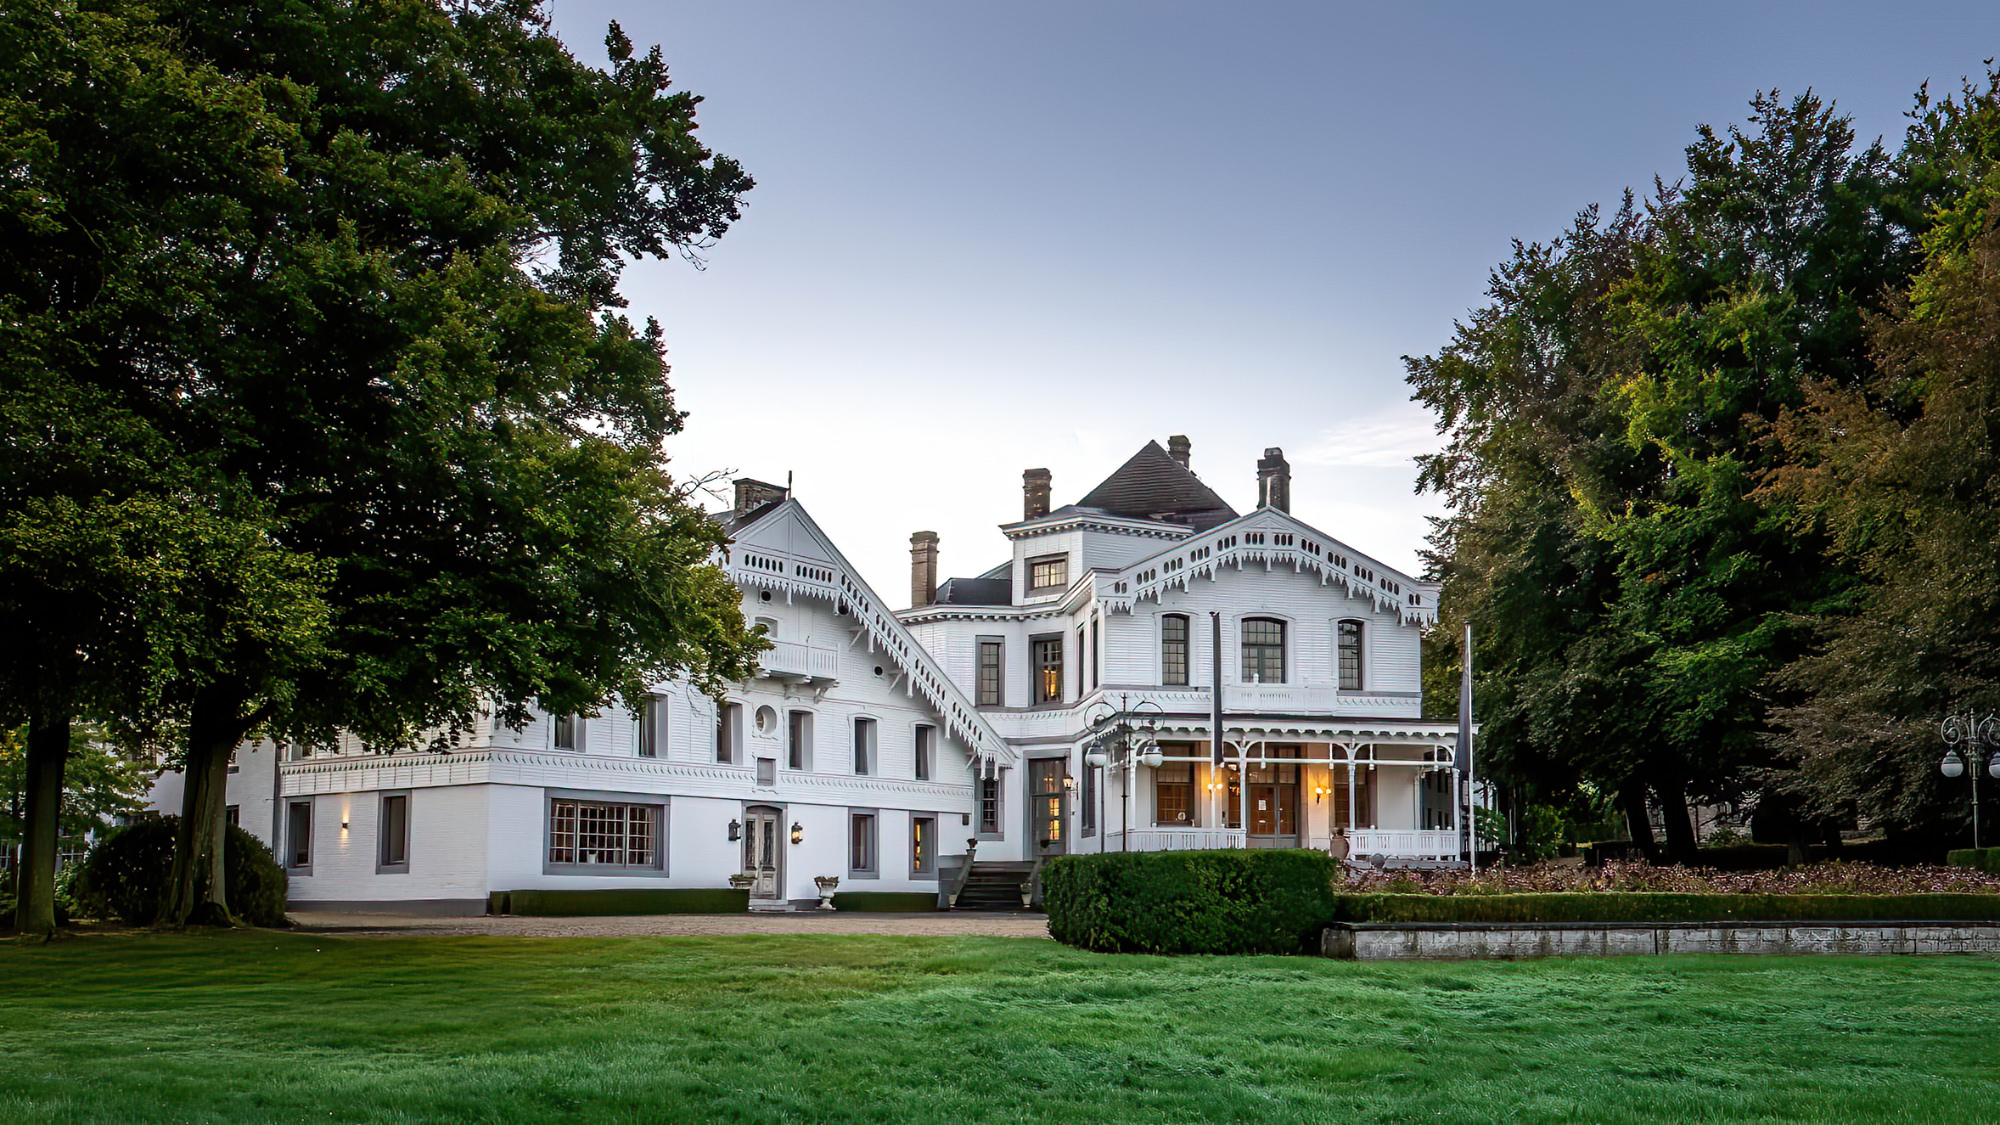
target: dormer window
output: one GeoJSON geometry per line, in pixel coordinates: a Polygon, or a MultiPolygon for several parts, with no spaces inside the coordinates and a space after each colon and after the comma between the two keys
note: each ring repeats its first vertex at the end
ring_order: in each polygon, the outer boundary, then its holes
{"type": "Polygon", "coordinates": [[[1028,575],[1028,594],[1032,595],[1066,589],[1068,582],[1068,556],[1064,554],[1032,558],[1027,561],[1028,575]]]}

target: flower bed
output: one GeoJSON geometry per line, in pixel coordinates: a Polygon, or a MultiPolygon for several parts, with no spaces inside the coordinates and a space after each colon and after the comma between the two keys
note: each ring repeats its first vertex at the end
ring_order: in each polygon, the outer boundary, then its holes
{"type": "Polygon", "coordinates": [[[1638,861],[1626,863],[1609,862],[1598,868],[1546,864],[1522,868],[1494,868],[1475,873],[1460,871],[1375,871],[1350,880],[1340,889],[1344,894],[1379,893],[1444,896],[1622,892],[1746,895],[1879,895],[2000,894],[2000,873],[1967,866],[1893,868],[1836,861],[1779,870],[1730,872],[1669,866],[1655,867],[1638,861]]]}

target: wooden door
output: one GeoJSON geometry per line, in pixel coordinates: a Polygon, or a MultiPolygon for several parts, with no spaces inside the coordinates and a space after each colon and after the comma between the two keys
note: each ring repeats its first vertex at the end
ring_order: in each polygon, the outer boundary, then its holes
{"type": "Polygon", "coordinates": [[[1067,794],[1064,788],[1065,759],[1037,759],[1030,764],[1030,806],[1033,819],[1030,840],[1031,854],[1057,855],[1066,853],[1066,834],[1067,794]],[[1040,848],[1042,841],[1048,841],[1047,848],[1040,848]]]}
{"type": "Polygon", "coordinates": [[[782,879],[781,864],[783,849],[780,810],[765,806],[756,806],[747,810],[743,870],[755,878],[751,888],[752,898],[775,899],[781,897],[782,879]]]}
{"type": "Polygon", "coordinates": [[[1295,848],[1299,846],[1299,767],[1295,765],[1266,765],[1250,767],[1248,788],[1249,846],[1259,848],[1295,848]]]}

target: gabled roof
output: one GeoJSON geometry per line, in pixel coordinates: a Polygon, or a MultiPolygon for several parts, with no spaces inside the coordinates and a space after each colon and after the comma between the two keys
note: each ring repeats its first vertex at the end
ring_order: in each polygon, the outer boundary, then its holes
{"type": "Polygon", "coordinates": [[[1077,503],[1077,507],[1095,509],[1120,516],[1186,524],[1200,531],[1238,517],[1235,511],[1186,467],[1172,457],[1157,441],[1151,441],[1077,503]]]}
{"type": "Polygon", "coordinates": [[[795,498],[787,498],[739,516],[734,522],[732,547],[723,569],[739,587],[823,598],[846,605],[856,624],[868,633],[872,651],[883,652],[908,675],[909,690],[928,702],[949,732],[969,745],[974,757],[988,768],[1017,760],[1016,754],[948,677],[933,655],[913,638],[882,599],[864,581],[795,498]]]}

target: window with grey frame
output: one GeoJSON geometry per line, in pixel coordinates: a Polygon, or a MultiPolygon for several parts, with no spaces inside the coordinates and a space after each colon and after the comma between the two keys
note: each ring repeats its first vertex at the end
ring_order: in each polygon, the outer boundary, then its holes
{"type": "Polygon", "coordinates": [[[1363,670],[1363,621],[1348,619],[1336,623],[1337,638],[1336,643],[1337,655],[1338,685],[1340,690],[1362,690],[1363,670]]]}
{"type": "Polygon", "coordinates": [[[911,877],[917,879],[931,879],[937,876],[937,861],[935,850],[938,839],[937,820],[935,816],[913,815],[911,819],[910,853],[911,857],[911,877]]]}
{"type": "Polygon", "coordinates": [[[1004,835],[1002,815],[1002,791],[1001,778],[997,775],[979,778],[978,833],[982,836],[999,839],[1004,835]]]}
{"type": "Polygon", "coordinates": [[[1094,691],[1099,685],[1101,673],[1099,656],[1100,624],[1098,619],[1093,618],[1090,624],[1090,637],[1088,666],[1090,670],[1091,686],[1094,691]]]}
{"type": "Polygon", "coordinates": [[[1160,617],[1161,655],[1161,682],[1163,686],[1184,686],[1188,684],[1190,655],[1189,651],[1190,635],[1189,617],[1181,614],[1167,614],[1160,617]]]}
{"type": "Polygon", "coordinates": [[[980,638],[978,642],[976,678],[976,705],[981,706],[1004,706],[1004,642],[998,638],[980,638]]]}
{"type": "Polygon", "coordinates": [[[913,736],[913,777],[917,780],[930,780],[933,774],[933,760],[936,729],[928,724],[919,724],[914,727],[913,736]]]}
{"type": "Polygon", "coordinates": [[[812,770],[813,712],[794,709],[788,713],[787,736],[787,765],[790,770],[807,771],[812,770]]]}
{"type": "Polygon", "coordinates": [[[1063,637],[1060,633],[1033,637],[1030,642],[1031,658],[1031,680],[1034,686],[1034,704],[1040,704],[1062,701],[1064,697],[1063,666],[1063,637]]]}
{"type": "Polygon", "coordinates": [[[650,695],[642,705],[640,712],[635,718],[635,752],[638,757],[655,758],[659,756],[661,747],[666,743],[667,700],[661,695],[650,695]]]}
{"type": "Polygon", "coordinates": [[[407,791],[381,794],[378,822],[378,839],[377,874],[409,873],[411,823],[410,817],[411,797],[407,791]]]}
{"type": "Polygon", "coordinates": [[[288,870],[296,874],[310,874],[312,864],[313,802],[309,799],[288,801],[286,811],[286,838],[285,865],[288,870]]]}
{"type": "Polygon", "coordinates": [[[1088,669],[1086,637],[1088,627],[1079,623],[1076,634],[1076,651],[1079,657],[1077,665],[1077,697],[1080,699],[1088,693],[1088,685],[1086,679],[1088,669]]]}
{"type": "Polygon", "coordinates": [[[743,709],[740,703],[724,703],[718,707],[715,741],[715,760],[719,763],[729,764],[735,761],[742,734],[741,728],[743,709]]]}
{"type": "Polygon", "coordinates": [[[1241,622],[1241,681],[1247,683],[1281,684],[1285,682],[1285,622],[1269,618],[1247,618],[1241,622]]]}
{"type": "Polygon", "coordinates": [[[1097,829],[1097,797],[1099,782],[1099,768],[1085,762],[1079,784],[1081,807],[1080,813],[1081,833],[1084,837],[1095,836],[1097,829]]]}
{"type": "Polygon", "coordinates": [[[1068,555],[1062,554],[1036,557],[1028,559],[1026,564],[1028,579],[1028,593],[1032,595],[1066,589],[1068,585],[1068,555]]]}
{"type": "Polygon", "coordinates": [[[548,866],[560,868],[623,868],[629,870],[658,870],[663,867],[664,811],[660,804],[613,800],[589,800],[557,796],[548,799],[548,866]]]}
{"type": "Polygon", "coordinates": [[[551,716],[552,725],[551,746],[556,750],[577,752],[583,749],[583,734],[581,719],[575,713],[551,716]]]}
{"type": "Polygon", "coordinates": [[[853,772],[858,776],[872,775],[876,772],[877,754],[876,721],[871,718],[855,718],[852,725],[853,772]]]}
{"type": "Polygon", "coordinates": [[[873,878],[879,876],[879,844],[878,833],[879,815],[874,811],[850,811],[850,827],[849,876],[856,878],[873,878]]]}

